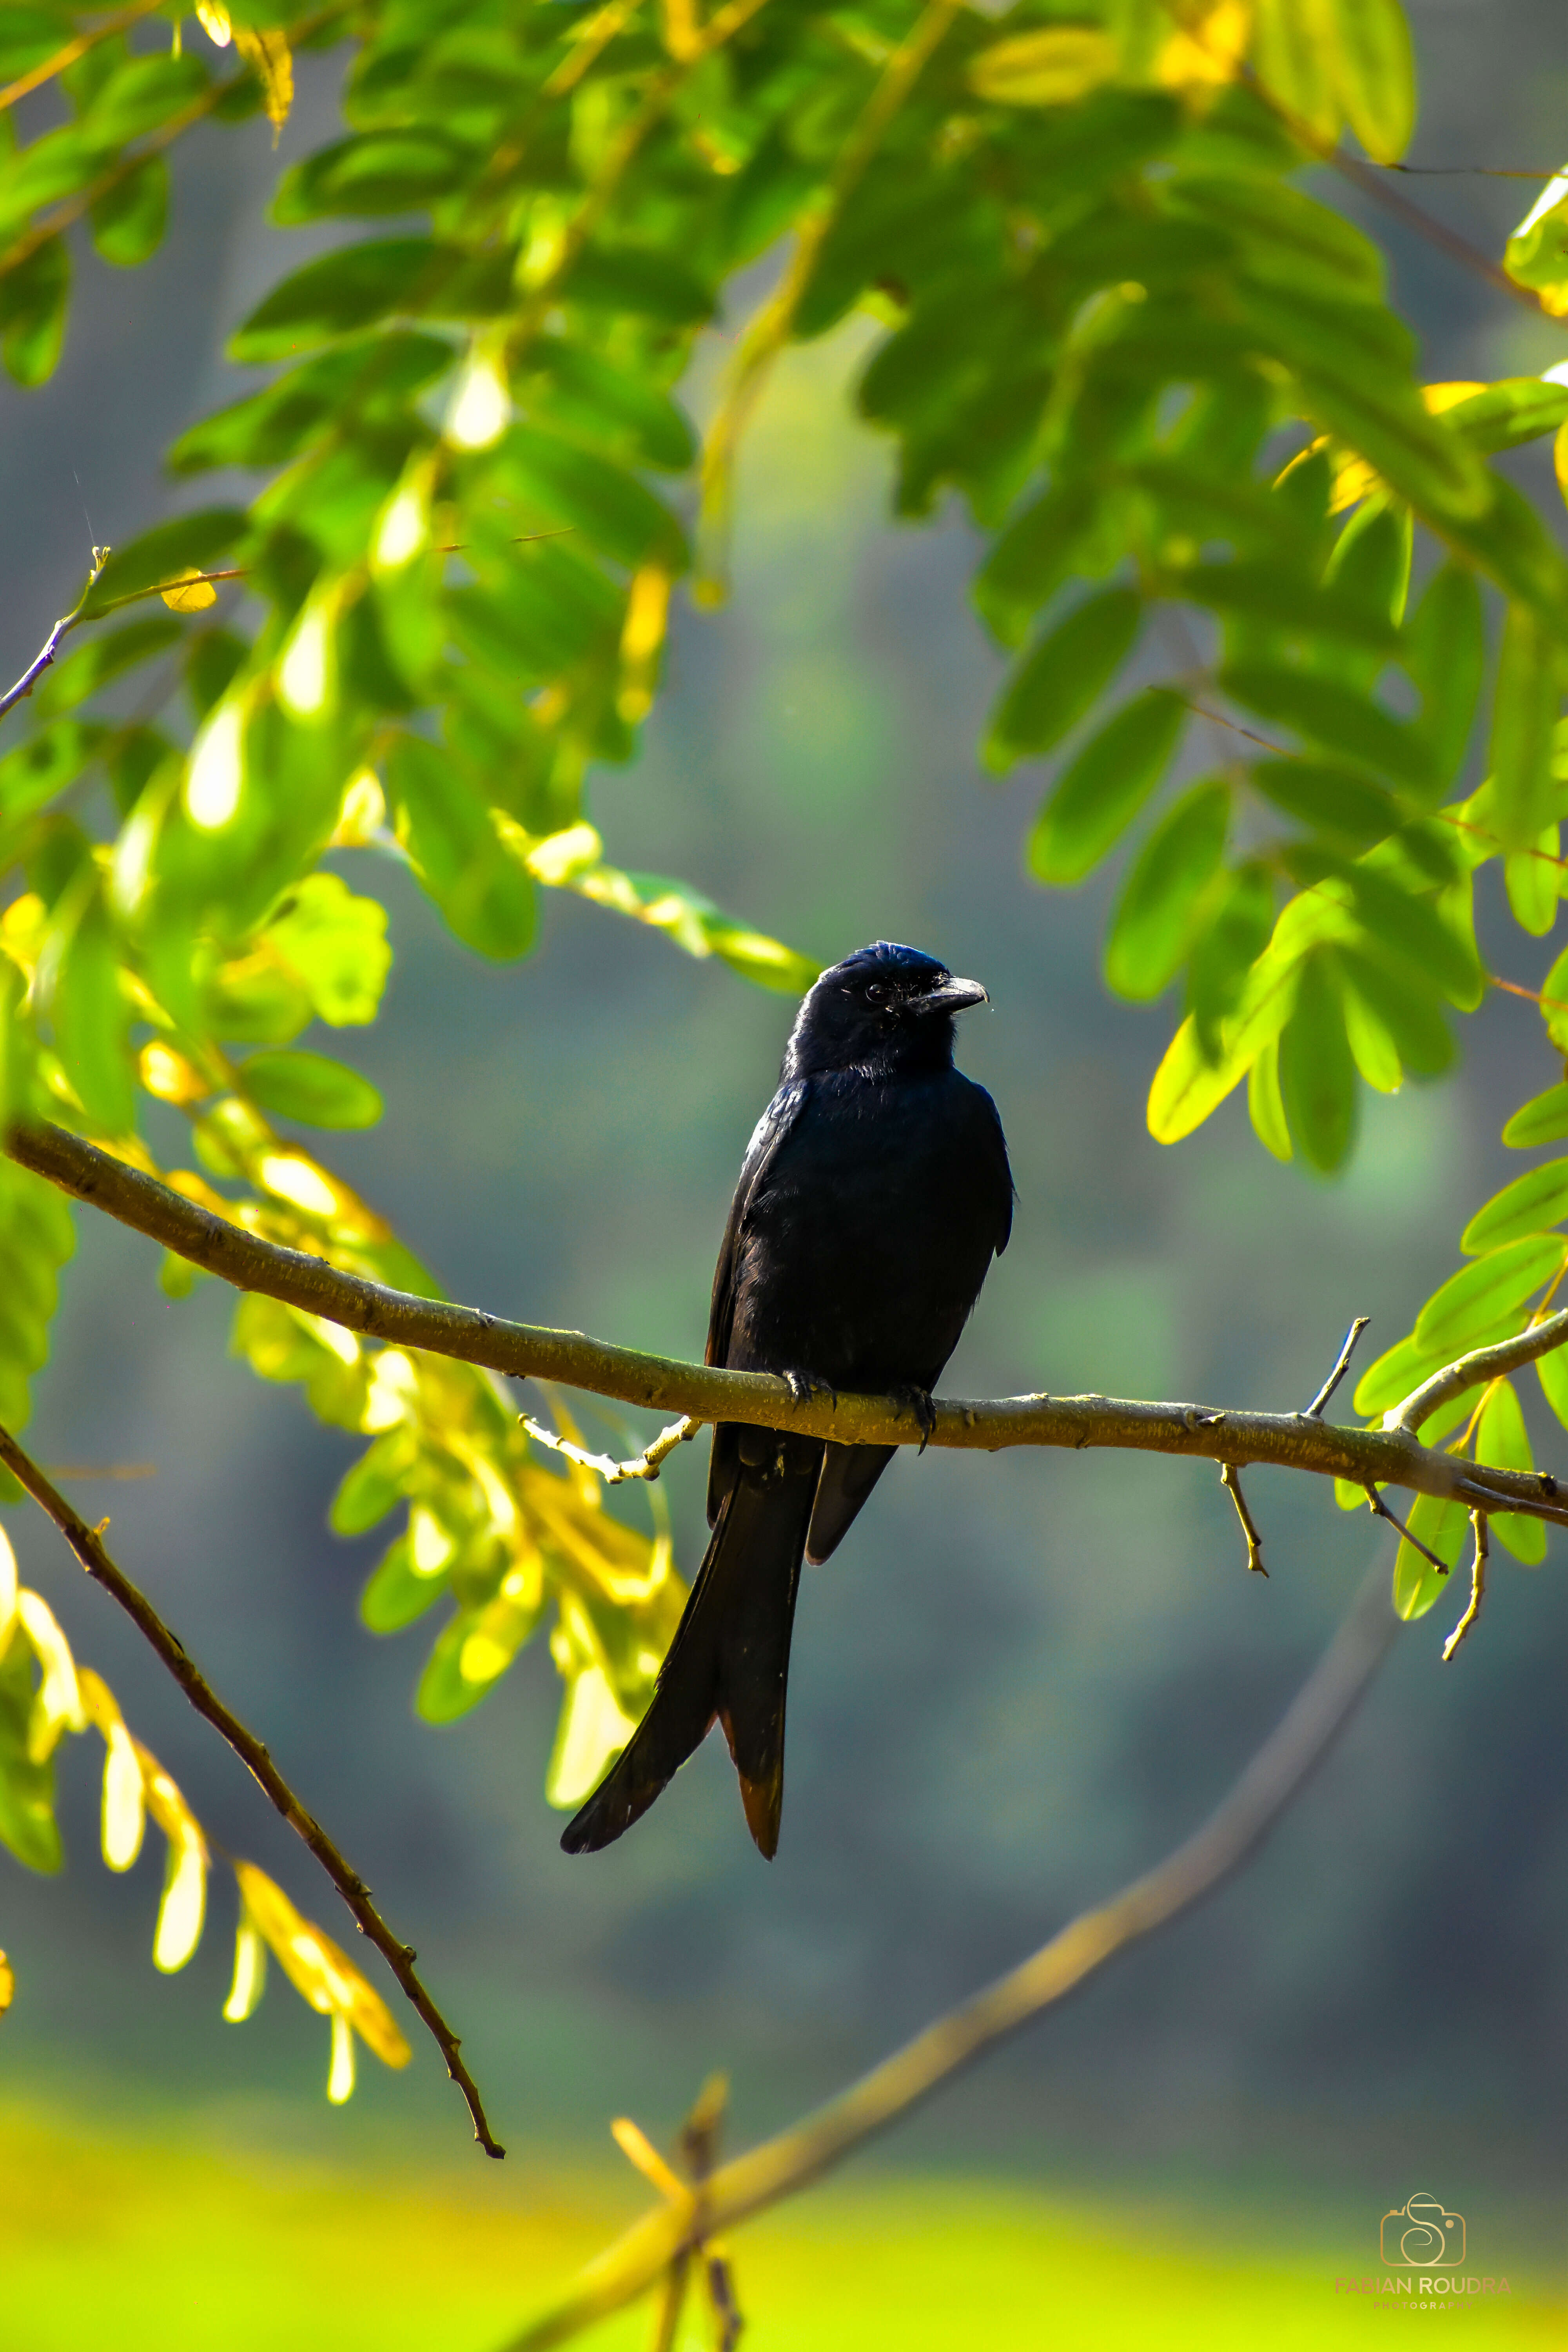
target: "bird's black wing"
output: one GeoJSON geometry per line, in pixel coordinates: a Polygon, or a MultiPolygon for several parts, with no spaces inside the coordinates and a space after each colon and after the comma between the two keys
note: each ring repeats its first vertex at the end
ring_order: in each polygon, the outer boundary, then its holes
{"type": "MultiPolygon", "coordinates": [[[[747,1212],[778,1151],[803,1112],[810,1095],[810,1081],[796,1081],[782,1086],[756,1124],[746,1152],[731,1206],[714,1274],[705,1362],[722,1367],[728,1363],[734,1314],[736,1272],[747,1212]]],[[[707,1510],[710,1526],[716,1522],[721,1504],[734,1483],[737,1426],[721,1423],[715,1429],[710,1465],[707,1510]]]]}
{"type": "Polygon", "coordinates": [[[991,1171],[996,1189],[998,1228],[993,1249],[998,1258],[1005,1251],[1010,1239],[1016,1189],[1013,1179],[1004,1129],[994,1100],[987,1090],[971,1081],[988,1115],[981,1128],[993,1158],[991,1171]]]}

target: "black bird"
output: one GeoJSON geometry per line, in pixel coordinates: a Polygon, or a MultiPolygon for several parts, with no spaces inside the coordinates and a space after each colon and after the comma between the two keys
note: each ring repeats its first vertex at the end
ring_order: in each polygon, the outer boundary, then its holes
{"type": "MultiPolygon", "coordinates": [[[[973,1307],[991,1260],[1009,1240],[1014,1192],[1003,1129],[990,1095],[953,1068],[953,1015],[988,999],[986,990],[910,947],[878,941],[823,973],[804,1000],[784,1055],[780,1088],[752,1133],[715,1269],[706,1361],[783,1374],[796,1391],[903,1392],[928,1426],[931,1393],[973,1307]]],[[[563,1834],[566,1852],[595,1851],[615,1840],[647,1810],[718,1720],[726,1731],[753,1842],[771,1859],[779,1840],[788,1656],[802,1556],[825,1562],[848,1528],[897,1447],[839,1444],[746,1424],[719,1423],[714,1432],[707,1501],[711,1538],[642,1722],[617,1762],[563,1834]]]]}

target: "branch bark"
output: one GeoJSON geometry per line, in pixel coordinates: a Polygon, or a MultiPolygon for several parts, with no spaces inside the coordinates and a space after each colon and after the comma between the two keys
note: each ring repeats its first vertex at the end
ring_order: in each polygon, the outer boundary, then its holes
{"type": "MultiPolygon", "coordinates": [[[[710,1423],[721,1418],[851,1444],[920,1444],[925,1433],[909,1399],[814,1393],[798,1401],[782,1378],[658,1358],[573,1332],[514,1323],[475,1308],[410,1296],[341,1271],[320,1258],[262,1240],[79,1138],[47,1123],[10,1127],[5,1149],[18,1163],[240,1289],[265,1294],[379,1341],[458,1359],[520,1379],[549,1380],[626,1402],[710,1423]]],[[[1207,1459],[1239,1468],[1258,1462],[1368,1486],[1394,1485],[1488,1511],[1510,1510],[1568,1527],[1568,1504],[1552,1474],[1485,1467],[1419,1444],[1409,1418],[1417,1402],[1426,1414],[1437,1399],[1539,1357],[1568,1339],[1568,1309],[1510,1340],[1460,1359],[1373,1429],[1341,1428],[1309,1415],[1084,1396],[1033,1395],[990,1401],[935,1400],[931,1445],[993,1452],[1015,1445],[1134,1450],[1207,1459]]]]}
{"type": "Polygon", "coordinates": [[[479,2093],[460,2055],[460,2043],[415,1971],[416,1951],[397,1939],[375,1908],[369,1888],[279,1772],[267,1748],[215,1693],[177,1637],[104,1548],[100,1535],[81,1518],[6,1430],[0,1425],[0,1459],[60,1530],[83,1569],[130,1617],[199,1714],[213,1726],[249,1770],[265,1795],[320,1862],[353,1916],[360,1931],[375,1946],[438,2046],[449,2074],[468,2107],[477,2140],[489,2157],[500,2158],[506,2153],[489,2129],[479,2093]]]}
{"type": "Polygon", "coordinates": [[[507,2345],[505,2352],[543,2352],[630,2302],[695,2250],[699,2231],[707,2239],[809,2185],[871,2137],[901,2117],[973,2060],[1068,1992],[1121,1948],[1152,1933],[1215,1889],[1243,1862],[1300,1791],[1344,1725],[1402,1629],[1388,1605],[1386,1565],[1373,1570],[1331,1644],[1280,1722],[1203,1827],[1160,1864],[1103,1906],[1078,1916],[1024,1964],[932,2024],[858,2084],[795,2126],[710,2175],[697,2215],[689,2194],[656,2208],[584,2269],[567,2294],[507,2345]]]}

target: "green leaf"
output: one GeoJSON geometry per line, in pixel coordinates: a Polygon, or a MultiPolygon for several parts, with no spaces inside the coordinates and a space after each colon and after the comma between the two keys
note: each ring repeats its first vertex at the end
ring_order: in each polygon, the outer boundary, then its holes
{"type": "Polygon", "coordinates": [[[486,803],[457,771],[454,761],[422,739],[403,734],[396,740],[387,763],[386,788],[395,812],[398,835],[418,875],[457,936],[478,952],[498,961],[526,954],[535,936],[534,884],[523,866],[505,852],[486,803]]]}
{"type": "Polygon", "coordinates": [[[633,476],[593,453],[531,425],[512,425],[496,452],[490,470],[496,482],[531,516],[581,530],[587,541],[632,569],[657,556],[668,569],[684,569],[687,559],[683,532],[670,512],[633,476]]]}
{"type": "Polygon", "coordinates": [[[127,1134],[134,1125],[135,1097],[128,1051],[129,1009],[120,982],[121,945],[96,877],[89,894],[64,926],[50,1001],[57,1051],[89,1119],[113,1136],[127,1134]]]}
{"type": "Polygon", "coordinates": [[[0,357],[12,378],[26,388],[37,387],[54,373],[63,344],[71,279],[70,252],[61,236],[48,239],[28,257],[0,278],[0,357]]]}
{"type": "Polygon", "coordinates": [[[1244,248],[1244,268],[1257,280],[1311,289],[1332,298],[1382,299],[1387,269],[1379,248],[1347,219],[1295,187],[1259,177],[1183,175],[1171,182],[1169,202],[1175,212],[1191,213],[1232,231],[1244,248]]]}
{"type": "Polygon", "coordinates": [[[1379,1357],[1363,1373],[1356,1388],[1353,1400],[1355,1412],[1369,1419],[1379,1418],[1400,1403],[1447,1360],[1445,1355],[1421,1344],[1412,1333],[1379,1357]]]}
{"type": "MultiPolygon", "coordinates": [[[[1451,1066],[1456,1050],[1437,992],[1405,964],[1392,966],[1376,954],[1342,943],[1336,949],[1346,997],[1347,1029],[1351,1028],[1352,1001],[1362,1007],[1367,1019],[1375,1022],[1392,1041],[1403,1066],[1419,1076],[1437,1076],[1451,1066]]],[[[1352,1029],[1352,1044],[1358,1032],[1352,1029]]]]}
{"type": "Polygon", "coordinates": [[[111,554],[86,598],[82,609],[84,619],[95,618],[121,600],[174,581],[187,569],[210,570],[220,556],[233,549],[247,530],[249,520],[242,509],[213,508],[185,515],[154,528],[111,554]]]}
{"type": "Polygon", "coordinates": [[[1317,845],[1292,842],[1280,851],[1281,863],[1303,888],[1310,888],[1331,877],[1345,886],[1356,915],[1378,947],[1406,959],[1425,980],[1442,988],[1454,1003],[1466,1006],[1477,1003],[1483,981],[1470,947],[1458,937],[1428,898],[1415,896],[1389,875],[1364,862],[1347,860],[1317,845]]]}
{"type": "Polygon", "coordinates": [[[1289,727],[1333,755],[1338,753],[1429,798],[1440,782],[1426,741],[1370,698],[1326,677],[1258,661],[1226,664],[1219,681],[1228,695],[1265,718],[1289,727]]]}
{"type": "Polygon", "coordinates": [[[399,1427],[381,1434],[342,1480],[331,1507],[328,1520],[334,1532],[344,1537],[358,1536],[381,1521],[407,1495],[407,1481],[416,1455],[417,1441],[412,1430],[399,1427]]]}
{"type": "Polygon", "coordinates": [[[1267,945],[1273,925],[1273,883],[1265,866],[1250,863],[1235,870],[1205,895],[1189,952],[1187,993],[1202,1047],[1212,1060],[1218,1056],[1218,1024],[1235,1009],[1245,984],[1267,945]]]}
{"type": "Polygon", "coordinates": [[[363,1025],[374,1021],[393,957],[386,937],[386,913],[376,901],[353,895],[336,875],[319,873],[307,876],[275,914],[261,938],[304,988],[314,1013],[330,1025],[363,1025]]]}
{"type": "Polygon", "coordinates": [[[581,435],[591,445],[666,470],[683,471],[692,464],[698,444],[689,421],[668,395],[633,369],[616,367],[598,352],[555,336],[542,336],[527,350],[523,364],[528,371],[519,394],[530,413],[581,435]]]}
{"type": "Polygon", "coordinates": [[[1200,782],[1175,803],[1152,832],[1131,867],[1112,916],[1104,954],[1104,975],[1112,991],[1133,1001],[1152,1001],[1171,982],[1184,958],[1199,902],[1222,864],[1228,830],[1232,791],[1222,779],[1200,782]]]}
{"type": "MultiPolygon", "coordinates": [[[[91,636],[56,664],[32,696],[34,710],[38,718],[52,718],[75,709],[127,670],[163,651],[184,634],[181,622],[164,614],[134,621],[110,633],[91,636]]],[[[9,796],[0,781],[0,803],[9,807],[9,796]]],[[[0,779],[10,763],[0,763],[0,779]]]]}
{"type": "Polygon", "coordinates": [[[1017,516],[998,537],[973,583],[973,594],[978,611],[999,641],[1011,647],[1021,644],[1033,614],[1047,604],[1069,576],[1080,543],[1100,506],[1095,486],[1078,478],[1055,484],[1017,516]]]}
{"type": "Polygon", "coordinates": [[[182,475],[226,466],[269,467],[300,456],[320,437],[360,414],[374,415],[384,408],[394,410],[451,368],[457,356],[450,342],[426,332],[385,331],[327,350],[282,375],[260,392],[198,423],[174,443],[166,460],[172,472],[182,475]]]}
{"type": "Polygon", "coordinates": [[[1436,773],[1446,782],[1458,774],[1468,746],[1484,676],[1486,654],[1484,615],[1479,588],[1469,566],[1449,562],[1433,576],[1405,630],[1407,667],[1424,701],[1419,726],[1430,747],[1436,773]]]}
{"type": "Polygon", "coordinates": [[[325,1055],[305,1051],[270,1051],[253,1055],[240,1066],[237,1082],[242,1091],[267,1111],[294,1120],[332,1129],[367,1129],[380,1121],[384,1107],[378,1090],[360,1074],[325,1055]]]}
{"type": "MultiPolygon", "coordinates": [[[[1363,610],[1394,627],[1395,648],[1407,599],[1413,554],[1413,519],[1408,508],[1370,499],[1363,500],[1342,529],[1326,569],[1325,580],[1352,608],[1363,610]]],[[[1382,647],[1366,641],[1373,654],[1382,647]]],[[[1376,668],[1370,668],[1369,678],[1376,677],[1376,668]]]]}
{"type": "Polygon", "coordinates": [[[1501,1141],[1509,1147],[1527,1148],[1568,1139],[1568,1083],[1560,1083],[1531,1099],[1512,1115],[1502,1130],[1501,1141]]]}
{"type": "Polygon", "coordinates": [[[574,264],[564,289],[567,301],[576,308],[646,319],[671,328],[702,325],[713,314],[714,299],[710,288],[674,254],[649,244],[590,244],[574,264]]]}
{"type": "Polygon", "coordinates": [[[1262,89],[1277,99],[1327,146],[1331,148],[1339,136],[1343,111],[1318,11],[1302,5],[1302,0],[1256,0],[1253,55],[1262,89]]]}
{"type": "Polygon", "coordinates": [[[1329,36],[1335,84],[1352,129],[1375,163],[1394,163],[1405,152],[1415,123],[1416,102],[1415,65],[1408,26],[1398,0],[1329,0],[1323,28],[1329,36]]]}
{"type": "Polygon", "coordinates": [[[18,1625],[14,1627],[0,1657],[0,1841],[29,1869],[50,1874],[63,1867],[63,1849],[54,1812],[55,1769],[53,1757],[38,1762],[27,1752],[35,1695],[33,1654],[18,1625]]]}
{"type": "Polygon", "coordinates": [[[1390,620],[1361,600],[1281,568],[1276,562],[1241,560],[1226,563],[1195,563],[1171,574],[1165,583],[1168,594],[1175,598],[1298,635],[1347,643],[1375,656],[1392,655],[1398,648],[1399,637],[1390,620]]]}
{"type": "Polygon", "coordinates": [[[1536,1360],[1536,1370],[1547,1402],[1559,1422],[1568,1428],[1568,1349],[1559,1347],[1536,1360]]]}
{"type": "Polygon", "coordinates": [[[414,1568],[410,1538],[406,1534],[395,1540],[373,1573],[363,1592],[359,1608],[363,1622],[373,1632],[389,1633],[402,1629],[423,1614],[448,1587],[444,1570],[424,1575],[414,1568]]]}
{"type": "MultiPolygon", "coordinates": [[[[1533,1455],[1521,1405],[1511,1381],[1505,1378],[1494,1383],[1481,1413],[1475,1442],[1475,1461],[1495,1468],[1530,1473],[1534,1469],[1533,1455]]],[[[1490,1516],[1491,1533],[1524,1565],[1540,1566],[1546,1557],[1547,1533],[1545,1523],[1529,1515],[1505,1512],[1490,1516]]]]}
{"type": "Polygon", "coordinates": [[[1444,1362],[1489,1339],[1497,1326],[1516,1320],[1530,1297],[1552,1280],[1563,1264],[1565,1245],[1562,1238],[1549,1234],[1528,1235],[1497,1248],[1455,1274],[1427,1300],[1417,1318],[1415,1336],[1420,1346],[1444,1362]]]}
{"type": "Polygon", "coordinates": [[[1564,950],[1554,961],[1542,985],[1541,1009],[1548,1035],[1561,1053],[1568,1056],[1568,950],[1564,950]]]}
{"type": "Polygon", "coordinates": [[[1556,649],[1534,612],[1515,603],[1510,608],[1505,624],[1495,697],[1490,750],[1494,824],[1504,847],[1517,851],[1525,849],[1539,837],[1552,814],[1552,756],[1559,701],[1556,676],[1556,649]]]}
{"type": "Polygon", "coordinates": [[[1568,386],[1536,376],[1500,379],[1444,411],[1447,420],[1475,446],[1488,454],[1516,446],[1557,430],[1568,420],[1568,386]]]}
{"type": "Polygon", "coordinates": [[[1460,1247],[1468,1255],[1492,1249],[1523,1235],[1546,1233],[1568,1216],[1568,1159],[1542,1163],[1508,1185],[1472,1217],[1461,1235],[1460,1247]]]}
{"type": "Polygon", "coordinates": [[[1321,948],[1304,959],[1293,1012],[1279,1036],[1279,1090],[1289,1130],[1310,1163],[1322,1173],[1331,1173],[1342,1164],[1353,1142],[1359,1100],[1356,1070],[1348,1042],[1331,950],[1321,948]]]}
{"type": "Polygon", "coordinates": [[[1510,853],[1504,861],[1505,884],[1511,911],[1522,929],[1538,938],[1547,935],[1554,926],[1563,872],[1559,825],[1553,824],[1546,827],[1536,842],[1525,850],[1510,853]]]}
{"type": "Polygon", "coordinates": [[[1026,856],[1031,871],[1043,883],[1062,886],[1079,882],[1100,863],[1159,783],[1173,754],[1187,716],[1184,705],[1173,695],[1154,688],[1128,701],[1080,750],[1045,803],[1029,837],[1026,856]]]}
{"type": "Polygon", "coordinates": [[[443,1724],[459,1720],[489,1694],[510,1660],[492,1643],[484,1644],[479,1654],[490,1671],[478,1677],[465,1671],[471,1660],[470,1638],[478,1630],[481,1612],[461,1609],[438,1635],[420,1678],[416,1696],[416,1710],[427,1723],[443,1724]]]}
{"type": "Polygon", "coordinates": [[[1568,184],[1561,177],[1549,182],[1507,243],[1504,264],[1510,278],[1537,293],[1547,314],[1557,318],[1568,313],[1568,184]]]}
{"type": "Polygon", "coordinates": [[[1403,812],[1389,793],[1363,775],[1319,762],[1302,759],[1254,761],[1249,772],[1253,784],[1273,805],[1352,850],[1363,850],[1396,830],[1403,812]]]}
{"type": "Polygon", "coordinates": [[[285,173],[271,204],[270,217],[279,226],[298,226],[319,217],[338,215],[372,216],[423,210],[436,198],[455,189],[472,169],[474,158],[434,124],[415,122],[405,128],[373,131],[349,137],[323,147],[285,173]]]}
{"type": "Polygon", "coordinates": [[[1005,688],[984,750],[987,764],[998,772],[1011,766],[1019,757],[1048,751],[1066,735],[1099,697],[1131,650],[1142,616],[1142,600],[1131,590],[1117,587],[1088,599],[1029,650],[1005,688]]]}
{"type": "Polygon", "coordinates": [[[1294,1157],[1293,1144],[1285,1110],[1279,1078],[1279,1040],[1274,1039],[1258,1055],[1248,1072],[1248,1113],[1254,1130],[1273,1157],[1287,1163],[1294,1157]]]}
{"type": "MultiPolygon", "coordinates": [[[[369,326],[390,314],[461,315],[464,252],[421,237],[397,237],[340,247],[308,263],[281,282],[249,316],[228,341],[227,357],[240,364],[286,359],[297,352],[369,326]]],[[[477,283],[471,315],[488,316],[505,305],[507,274],[503,267],[493,286],[477,283]]]]}
{"type": "MultiPolygon", "coordinates": [[[[1418,1494],[1410,1508],[1405,1521],[1412,1532],[1453,1570],[1462,1556],[1469,1528],[1468,1512],[1462,1503],[1418,1494]]],[[[1403,1538],[1395,1560],[1392,1605],[1402,1619],[1410,1622],[1427,1612],[1447,1590],[1448,1577],[1403,1538]]]]}
{"type": "Polygon", "coordinates": [[[0,812],[13,822],[31,813],[62,792],[84,772],[103,743],[107,730],[100,726],[68,720],[49,724],[0,759],[0,812]]]}
{"type": "Polygon", "coordinates": [[[176,57],[166,51],[162,55],[132,57],[108,76],[80,117],[82,134],[101,155],[163,126],[207,89],[207,77],[200,59],[194,56],[176,57]]]}
{"type": "Polygon", "coordinates": [[[90,208],[92,236],[98,253],[104,261],[117,267],[136,267],[147,260],[162,242],[167,221],[170,183],[167,164],[162,155],[148,156],[126,179],[97,199],[90,208]]]}
{"type": "Polygon", "coordinates": [[[1395,1037],[1375,1008],[1342,969],[1340,994],[1347,1040],[1355,1066],[1364,1082],[1377,1091],[1391,1095],[1398,1091],[1405,1073],[1395,1037]]]}
{"type": "Polygon", "coordinates": [[[58,1301],[58,1269],[72,1256],[75,1244],[75,1223],[69,1205],[51,1186],[8,1162],[0,1167],[0,1421],[15,1431],[26,1425],[30,1416],[29,1381],[48,1360],[50,1328],[58,1301]]]}

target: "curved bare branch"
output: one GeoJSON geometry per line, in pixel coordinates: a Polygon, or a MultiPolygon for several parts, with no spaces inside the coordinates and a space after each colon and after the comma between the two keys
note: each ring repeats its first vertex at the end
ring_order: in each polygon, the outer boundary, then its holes
{"type": "MultiPolygon", "coordinates": [[[[699,1422],[736,1421],[851,1444],[920,1444],[925,1433],[909,1399],[814,1393],[798,1401],[782,1378],[659,1358],[573,1332],[514,1323],[477,1309],[397,1292],[254,1235],[81,1139],[46,1123],[9,1128],[5,1148],[16,1161],[240,1289],[266,1294],[378,1341],[447,1356],[520,1379],[539,1378],[699,1422]]],[[[1568,1527],[1568,1504],[1552,1474],[1494,1469],[1421,1444],[1408,1424],[1413,1406],[1437,1387],[1431,1381],[1380,1429],[1341,1428],[1308,1415],[1100,1397],[1033,1395],[991,1401],[936,1400],[931,1445],[991,1452],[1016,1445],[1134,1450],[1208,1459],[1237,1468],[1259,1462],[1370,1486],[1393,1485],[1489,1511],[1506,1509],[1568,1527]]],[[[1475,1351],[1438,1376],[1455,1394],[1492,1370],[1492,1360],[1505,1353],[1510,1370],[1563,1343],[1568,1312],[1496,1349],[1475,1351]]]]}

